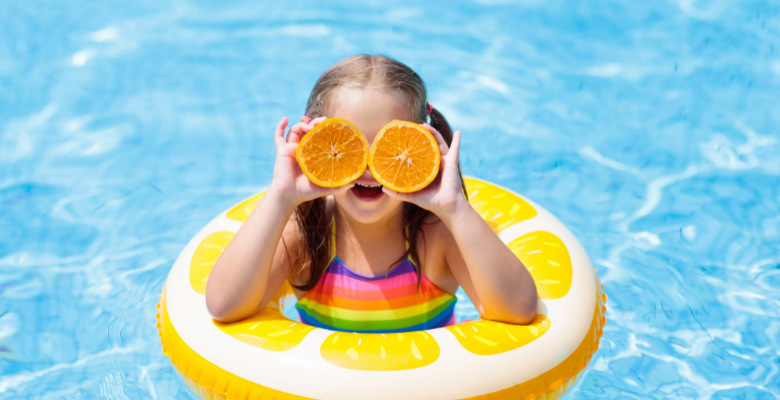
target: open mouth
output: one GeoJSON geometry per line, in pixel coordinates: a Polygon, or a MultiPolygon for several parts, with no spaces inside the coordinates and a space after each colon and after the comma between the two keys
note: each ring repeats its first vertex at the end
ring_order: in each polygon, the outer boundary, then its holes
{"type": "Polygon", "coordinates": [[[362,199],[375,199],[379,197],[383,194],[382,189],[382,185],[366,185],[355,183],[355,186],[351,190],[357,196],[362,199]]]}

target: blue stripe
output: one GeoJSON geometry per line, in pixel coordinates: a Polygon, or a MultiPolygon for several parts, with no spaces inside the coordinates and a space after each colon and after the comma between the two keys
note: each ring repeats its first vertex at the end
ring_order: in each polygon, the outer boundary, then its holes
{"type": "Polygon", "coordinates": [[[362,281],[373,281],[390,279],[411,272],[416,273],[417,270],[415,265],[408,259],[403,261],[387,273],[383,275],[371,276],[358,273],[348,267],[336,256],[331,262],[325,272],[326,275],[330,273],[342,275],[362,281]]]}
{"type": "Polygon", "coordinates": [[[315,318],[308,314],[306,310],[296,306],[302,322],[308,325],[334,331],[365,333],[397,333],[417,331],[433,329],[443,327],[452,319],[457,298],[453,297],[450,301],[447,307],[433,318],[425,322],[407,327],[391,329],[364,330],[356,329],[345,329],[328,325],[315,318]]]}

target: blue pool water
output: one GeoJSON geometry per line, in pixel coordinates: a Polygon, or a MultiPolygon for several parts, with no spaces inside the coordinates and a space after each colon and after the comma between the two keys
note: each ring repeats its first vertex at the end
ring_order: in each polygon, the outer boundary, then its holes
{"type": "Polygon", "coordinates": [[[189,238],[216,214],[269,184],[273,158],[272,129],[282,116],[299,117],[317,75],[335,61],[358,52],[389,54],[409,64],[426,79],[432,101],[463,134],[462,163],[464,172],[521,192],[556,214],[578,236],[591,256],[609,296],[605,333],[590,368],[566,398],[774,399],[780,397],[780,53],[780,6],[777,2],[677,0],[645,2],[594,2],[521,0],[354,2],[343,1],[223,2],[208,0],[97,2],[7,1],[0,3],[0,398],[87,399],[179,399],[187,394],[161,350],[155,327],[155,305],[170,266],[189,238]]]}

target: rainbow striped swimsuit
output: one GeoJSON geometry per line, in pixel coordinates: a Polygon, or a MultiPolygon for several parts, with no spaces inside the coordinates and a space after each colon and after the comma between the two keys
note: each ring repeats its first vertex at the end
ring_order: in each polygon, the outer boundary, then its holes
{"type": "Polygon", "coordinates": [[[408,258],[385,275],[377,276],[369,276],[357,273],[346,266],[339,258],[334,256],[317,285],[299,299],[296,306],[302,322],[314,326],[332,330],[371,333],[403,332],[430,329],[455,324],[454,311],[456,297],[437,287],[423,275],[417,292],[417,266],[408,258]]]}

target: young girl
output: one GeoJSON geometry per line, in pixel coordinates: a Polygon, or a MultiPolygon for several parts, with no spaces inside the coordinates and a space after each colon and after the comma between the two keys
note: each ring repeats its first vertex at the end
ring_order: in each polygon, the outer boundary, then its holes
{"type": "Polygon", "coordinates": [[[276,158],[271,186],[213,267],[205,294],[208,310],[217,321],[228,322],[242,319],[259,311],[288,279],[299,299],[297,308],[304,323],[336,330],[367,332],[395,332],[428,329],[452,324],[456,290],[460,284],[483,318],[516,324],[530,323],[536,315],[537,291],[529,272],[473,209],[465,198],[458,162],[460,132],[452,132],[444,117],[428,103],[422,78],[404,64],[383,56],[358,55],[346,59],[329,68],[313,86],[304,117],[284,135],[289,120],[283,118],[275,130],[276,158]],[[439,177],[423,191],[406,194],[396,193],[378,184],[368,169],[354,183],[331,189],[315,186],[302,174],[294,155],[301,137],[327,117],[341,117],[357,125],[371,143],[381,127],[394,119],[419,122],[438,139],[442,156],[439,177]]]}

